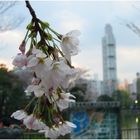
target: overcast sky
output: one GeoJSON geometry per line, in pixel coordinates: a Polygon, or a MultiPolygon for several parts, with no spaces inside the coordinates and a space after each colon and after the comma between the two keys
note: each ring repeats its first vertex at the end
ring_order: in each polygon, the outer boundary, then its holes
{"type": "MultiPolygon", "coordinates": [[[[140,27],[140,2],[130,1],[77,1],[78,2],[72,1],[31,1],[31,3],[36,12],[37,16],[41,19],[49,22],[51,26],[59,32],[63,34],[68,32],[73,29],[78,29],[81,31],[80,42],[80,51],[79,55],[72,58],[73,62],[72,64],[89,70],[90,75],[93,77],[93,74],[97,72],[99,79],[102,79],[102,48],[101,39],[104,35],[104,28],[106,23],[110,23],[112,26],[114,35],[116,39],[117,57],[117,71],[118,79],[127,79],[130,81],[135,78],[136,72],[140,72],[140,38],[123,24],[129,22],[133,22],[140,27]]],[[[18,47],[24,36],[26,30],[26,26],[31,19],[31,17],[25,5],[24,1],[20,1],[15,7],[9,11],[9,15],[15,15],[13,16],[21,15],[25,17],[24,21],[19,27],[14,30],[5,32],[0,34],[0,62],[7,64],[11,69],[12,65],[11,63],[14,56],[19,52],[18,47]]]]}

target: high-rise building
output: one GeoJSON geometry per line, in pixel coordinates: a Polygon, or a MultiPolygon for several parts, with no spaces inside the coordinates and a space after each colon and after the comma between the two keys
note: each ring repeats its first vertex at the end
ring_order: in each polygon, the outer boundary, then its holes
{"type": "Polygon", "coordinates": [[[131,82],[133,83],[129,83],[128,88],[128,90],[130,94],[132,99],[134,100],[139,99],[140,95],[140,72],[137,72],[136,74],[136,78],[131,82]]]}
{"type": "Polygon", "coordinates": [[[137,78],[135,79],[137,79],[136,86],[137,90],[137,94],[140,94],[140,73],[138,71],[136,74],[137,78]]]}
{"type": "Polygon", "coordinates": [[[110,24],[106,24],[105,29],[105,34],[103,38],[102,39],[102,47],[103,63],[103,78],[104,90],[104,94],[106,94],[111,95],[117,88],[117,74],[116,57],[116,42],[113,34],[111,25],[110,24]]]}

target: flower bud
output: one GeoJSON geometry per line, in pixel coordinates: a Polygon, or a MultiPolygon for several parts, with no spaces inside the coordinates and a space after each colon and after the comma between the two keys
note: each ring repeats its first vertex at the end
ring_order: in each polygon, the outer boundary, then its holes
{"type": "Polygon", "coordinates": [[[19,47],[19,49],[22,53],[23,55],[25,52],[25,41],[23,41],[19,47]]]}
{"type": "Polygon", "coordinates": [[[21,68],[22,67],[27,65],[27,59],[26,55],[19,53],[18,53],[16,57],[14,59],[12,63],[14,65],[21,68]]]}

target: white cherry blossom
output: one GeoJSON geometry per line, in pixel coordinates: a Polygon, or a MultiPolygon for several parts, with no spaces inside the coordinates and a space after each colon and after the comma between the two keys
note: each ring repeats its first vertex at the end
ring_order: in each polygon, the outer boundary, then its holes
{"type": "Polygon", "coordinates": [[[33,77],[32,82],[33,85],[38,85],[39,84],[41,79],[33,77]]]}
{"type": "Polygon", "coordinates": [[[79,46],[79,42],[78,37],[80,35],[80,31],[78,30],[73,30],[71,31],[66,34],[62,36],[62,40],[60,41],[62,41],[60,45],[61,45],[62,50],[65,55],[65,57],[68,58],[66,59],[70,61],[70,56],[77,55],[79,51],[78,44],[79,46]]]}
{"type": "Polygon", "coordinates": [[[49,138],[57,139],[55,138],[59,137],[60,133],[59,135],[59,129],[56,127],[54,127],[50,129],[49,130],[47,134],[44,134],[49,138]]]}
{"type": "MultiPolygon", "coordinates": [[[[65,93],[63,90],[68,88],[70,84],[78,78],[79,78],[80,73],[79,69],[72,68],[70,65],[71,61],[71,56],[78,54],[79,50],[79,39],[80,31],[76,30],[73,30],[62,36],[60,34],[56,34],[60,40],[61,37],[61,49],[64,55],[64,58],[63,56],[55,44],[55,39],[50,35],[51,40],[47,42],[47,38],[45,38],[46,43],[47,43],[45,47],[45,41],[44,43],[41,35],[41,42],[38,38],[37,40],[31,39],[31,44],[34,44],[35,46],[31,46],[29,50],[25,56],[25,45],[24,41],[26,42],[26,37],[19,49],[20,49],[21,53],[17,54],[17,55],[13,61],[13,65],[20,67],[25,68],[31,72],[33,77],[30,85],[26,88],[25,92],[30,93],[34,93],[36,103],[34,108],[31,114],[29,115],[23,110],[18,110],[10,116],[18,120],[22,120],[24,125],[29,129],[36,130],[41,133],[44,133],[46,138],[56,139],[61,135],[63,136],[71,132],[77,126],[71,122],[63,120],[60,112],[69,107],[69,103],[75,102],[75,96],[69,93],[65,93]],[[44,45],[43,48],[39,46],[40,44],[44,45]],[[47,115],[43,115],[45,110],[47,115]],[[47,119],[50,122],[46,123],[47,119]],[[59,54],[61,54],[61,58],[59,54]],[[69,60],[69,64],[68,63],[69,60]]],[[[32,105],[32,99],[26,108],[26,110],[32,105]]],[[[51,30],[54,34],[57,33],[51,30]]],[[[28,32],[27,34],[26,36],[28,36],[28,32]]],[[[29,37],[27,40],[31,38],[29,37]]]]}
{"type": "Polygon", "coordinates": [[[31,58],[31,55],[29,59],[28,57],[28,61],[27,66],[29,68],[31,68],[35,66],[39,63],[39,59],[37,57],[33,56],[31,58]]]}
{"type": "Polygon", "coordinates": [[[75,100],[74,99],[71,99],[71,98],[77,98],[73,95],[69,93],[65,93],[64,92],[59,94],[59,96],[56,95],[54,93],[53,95],[55,100],[56,100],[56,103],[59,108],[61,112],[63,110],[69,107],[69,104],[70,102],[75,102],[75,100]],[[70,98],[70,97],[72,97],[70,98]],[[60,97],[59,97],[60,96],[60,97]]]}
{"type": "Polygon", "coordinates": [[[29,129],[36,130],[41,130],[45,128],[47,126],[45,124],[34,117],[32,113],[31,115],[27,117],[23,120],[23,124],[29,129]]]}
{"type": "Polygon", "coordinates": [[[59,133],[63,136],[69,133],[71,133],[72,130],[77,127],[76,125],[71,122],[67,121],[65,121],[59,128],[59,133]]]}
{"type": "Polygon", "coordinates": [[[44,54],[41,50],[34,48],[33,48],[32,52],[32,56],[31,54],[28,58],[27,68],[28,66],[30,68],[35,66],[40,63],[44,63],[44,60],[46,56],[46,54],[44,54]]]}
{"type": "Polygon", "coordinates": [[[57,126],[58,127],[54,126],[51,128],[47,127],[43,130],[40,130],[39,133],[44,133],[46,138],[50,138],[55,139],[59,137],[61,134],[63,136],[69,133],[71,133],[71,132],[75,127],[76,129],[76,125],[68,121],[62,122],[64,123],[60,122],[62,123],[57,126]]]}
{"type": "Polygon", "coordinates": [[[34,94],[36,97],[40,97],[46,92],[44,90],[46,89],[40,84],[38,85],[29,85],[25,91],[25,92],[29,93],[34,92],[34,94]]]}
{"type": "Polygon", "coordinates": [[[26,55],[19,53],[18,53],[16,57],[14,59],[12,63],[15,67],[16,66],[20,68],[27,65],[27,59],[26,55]]]}
{"type": "Polygon", "coordinates": [[[17,110],[16,112],[12,113],[11,117],[15,118],[13,119],[21,120],[25,119],[27,117],[27,113],[22,110],[17,110]]]}
{"type": "Polygon", "coordinates": [[[34,72],[36,73],[37,77],[41,79],[45,77],[46,77],[46,75],[50,69],[51,65],[53,64],[53,60],[49,59],[51,58],[45,58],[47,59],[43,59],[43,63],[40,63],[33,68],[34,72]]]}
{"type": "Polygon", "coordinates": [[[54,61],[49,58],[47,58],[42,61],[44,61],[43,65],[42,63],[37,63],[39,62],[38,58],[34,57],[29,63],[30,66],[34,66],[33,70],[34,70],[38,78],[40,78],[42,81],[42,85],[48,89],[48,90],[52,88],[55,89],[60,85],[64,88],[66,89],[70,83],[74,81],[76,78],[78,74],[78,71],[75,69],[70,68],[66,63],[64,60],[58,61],[54,61]]]}
{"type": "Polygon", "coordinates": [[[41,50],[34,48],[33,47],[32,54],[33,54],[38,58],[45,58],[46,57],[46,53],[45,55],[41,50]]]}
{"type": "Polygon", "coordinates": [[[79,78],[81,74],[79,69],[73,68],[69,69],[69,70],[66,75],[64,80],[63,80],[62,84],[61,84],[64,89],[66,89],[70,87],[71,85],[72,84],[73,84],[75,80],[79,78]]]}
{"type": "Polygon", "coordinates": [[[62,81],[64,81],[67,74],[70,73],[70,67],[63,61],[54,61],[47,59],[45,62],[44,66],[40,66],[40,68],[38,67],[35,68],[35,71],[38,77],[42,79],[42,84],[49,89],[54,89],[54,90],[64,82],[62,81]]]}
{"type": "Polygon", "coordinates": [[[59,137],[60,136],[59,129],[59,128],[54,126],[51,128],[47,127],[43,130],[40,130],[39,133],[44,133],[46,138],[50,138],[55,139],[59,137]]]}

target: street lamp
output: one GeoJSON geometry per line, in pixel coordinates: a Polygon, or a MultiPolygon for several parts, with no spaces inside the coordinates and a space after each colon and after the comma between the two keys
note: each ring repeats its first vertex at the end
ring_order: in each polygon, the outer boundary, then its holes
{"type": "Polygon", "coordinates": [[[138,100],[135,100],[135,108],[137,108],[138,100]]]}
{"type": "Polygon", "coordinates": [[[136,123],[140,122],[139,121],[139,118],[137,116],[136,118],[136,123]]]}
{"type": "Polygon", "coordinates": [[[135,104],[138,104],[138,100],[135,100],[135,104]]]}

